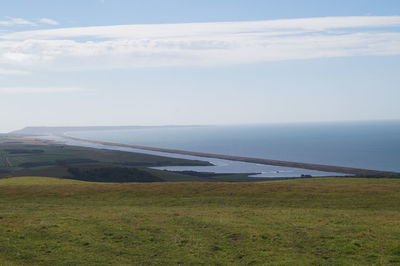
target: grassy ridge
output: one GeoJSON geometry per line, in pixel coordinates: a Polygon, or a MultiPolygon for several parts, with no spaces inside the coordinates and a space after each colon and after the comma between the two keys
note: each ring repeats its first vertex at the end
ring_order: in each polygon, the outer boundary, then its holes
{"type": "Polygon", "coordinates": [[[135,184],[103,184],[68,180],[33,178],[0,179],[0,233],[0,264],[21,265],[32,263],[38,265],[95,265],[122,264],[149,265],[192,264],[217,265],[368,265],[400,265],[400,180],[388,179],[318,179],[279,181],[262,183],[169,183],[135,184]]]}

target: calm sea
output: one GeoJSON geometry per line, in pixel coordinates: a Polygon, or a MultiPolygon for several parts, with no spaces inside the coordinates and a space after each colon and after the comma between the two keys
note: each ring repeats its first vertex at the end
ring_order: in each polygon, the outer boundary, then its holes
{"type": "Polygon", "coordinates": [[[386,121],[384,122],[352,122],[330,123],[284,124],[229,126],[173,127],[160,127],[129,130],[87,131],[69,133],[69,135],[83,138],[108,141],[127,144],[134,144],[193,151],[273,159],[291,161],[334,165],[400,172],[400,121],[386,121]]]}

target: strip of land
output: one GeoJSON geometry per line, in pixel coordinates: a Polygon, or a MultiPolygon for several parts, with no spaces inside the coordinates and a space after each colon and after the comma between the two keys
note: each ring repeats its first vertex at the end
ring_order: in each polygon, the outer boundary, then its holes
{"type": "Polygon", "coordinates": [[[212,182],[219,181],[242,182],[257,182],[272,179],[268,178],[256,178],[248,177],[258,173],[209,173],[190,171],[175,172],[152,169],[152,167],[173,166],[211,166],[212,164],[203,160],[193,160],[169,157],[141,152],[132,152],[67,145],[63,142],[31,137],[14,137],[0,137],[0,179],[14,176],[38,176],[53,177],[96,182],[116,182],[120,183],[133,182],[212,182]]]}
{"type": "Polygon", "coordinates": [[[269,159],[247,157],[228,155],[210,153],[206,153],[173,149],[127,144],[116,143],[107,141],[103,141],[80,138],[75,137],[63,134],[60,137],[78,141],[82,141],[90,143],[112,146],[133,148],[151,151],[170,153],[209,158],[214,158],[227,160],[261,164],[297,168],[329,172],[341,173],[362,176],[379,176],[392,177],[399,176],[399,173],[394,172],[357,168],[317,164],[306,163],[285,161],[269,159]]]}

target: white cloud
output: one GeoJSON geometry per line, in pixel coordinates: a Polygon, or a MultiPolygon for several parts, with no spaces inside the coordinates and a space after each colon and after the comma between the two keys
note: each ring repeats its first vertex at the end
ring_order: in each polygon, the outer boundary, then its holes
{"type": "Polygon", "coordinates": [[[7,19],[2,21],[0,21],[0,26],[7,26],[24,25],[33,26],[37,25],[35,23],[21,18],[17,18],[7,17],[7,19]]]}
{"type": "Polygon", "coordinates": [[[400,31],[392,31],[400,26],[400,16],[391,16],[369,17],[331,17],[241,22],[197,23],[145,25],[128,25],[70,28],[19,32],[0,35],[0,64],[28,67],[46,71],[56,70],[67,71],[73,70],[165,66],[188,66],[192,65],[203,66],[265,62],[271,61],[368,55],[393,55],[400,54],[400,31]]]}
{"type": "Polygon", "coordinates": [[[73,92],[79,91],[83,90],[80,88],[76,88],[70,87],[71,88],[66,87],[0,87],[0,93],[11,94],[19,94],[40,93],[54,93],[69,92],[73,92]]]}
{"type": "Polygon", "coordinates": [[[53,19],[47,18],[42,18],[38,20],[38,23],[42,24],[53,25],[59,25],[59,22],[53,19]]]}
{"type": "Polygon", "coordinates": [[[333,17],[310,18],[258,21],[232,22],[200,23],[162,24],[119,25],[115,26],[105,26],[66,28],[20,32],[1,37],[8,39],[24,39],[35,38],[39,39],[82,38],[80,37],[88,38],[133,39],[174,38],[211,37],[220,35],[259,36],[275,36],[291,34],[312,33],[337,29],[361,28],[400,27],[400,16],[372,16],[362,17],[333,17]]]}
{"type": "Polygon", "coordinates": [[[6,20],[0,21],[0,26],[9,26],[7,27],[16,26],[30,26],[49,25],[59,25],[59,22],[53,19],[47,18],[41,18],[35,21],[31,21],[21,18],[6,17],[6,20]]]}

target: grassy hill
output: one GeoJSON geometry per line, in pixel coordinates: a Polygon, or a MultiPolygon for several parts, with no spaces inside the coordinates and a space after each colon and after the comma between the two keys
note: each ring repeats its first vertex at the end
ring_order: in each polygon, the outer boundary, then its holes
{"type": "Polygon", "coordinates": [[[400,179],[343,179],[339,178],[278,181],[259,183],[224,183],[220,182],[184,183],[93,183],[52,178],[20,177],[0,180],[0,265],[207,265],[400,265],[400,179]]]}

